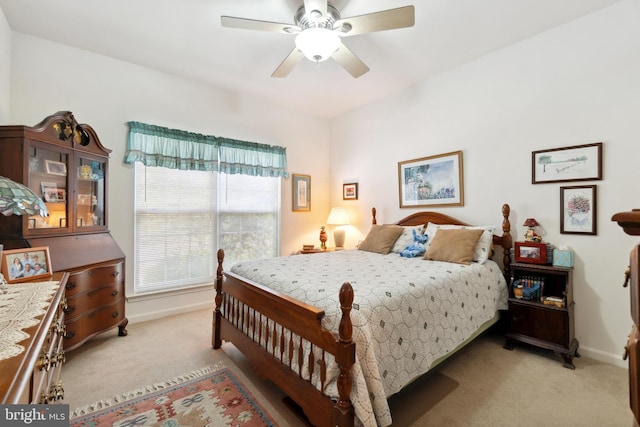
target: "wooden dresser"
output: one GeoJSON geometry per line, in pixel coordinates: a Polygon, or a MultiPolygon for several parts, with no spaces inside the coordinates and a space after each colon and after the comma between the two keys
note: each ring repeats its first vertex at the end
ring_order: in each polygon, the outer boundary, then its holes
{"type": "MultiPolygon", "coordinates": [[[[634,426],[639,426],[640,414],[640,245],[637,245],[631,249],[629,267],[625,273],[625,278],[624,287],[630,286],[630,306],[631,316],[633,323],[624,353],[624,358],[629,360],[629,383],[630,405],[632,411],[634,415],[634,426]]],[[[621,212],[613,215],[612,220],[617,222],[627,234],[635,236],[640,236],[640,210],[633,210],[628,212],[621,212]]]]}
{"type": "Polygon", "coordinates": [[[66,290],[67,296],[65,350],[72,350],[99,333],[118,327],[120,336],[126,335],[125,296],[125,255],[108,230],[108,182],[110,150],[104,147],[92,127],[86,124],[79,124],[71,112],[61,110],[33,126],[0,126],[0,175],[26,185],[44,200],[49,212],[49,217],[29,216],[11,216],[0,221],[0,240],[6,249],[49,247],[53,271],[64,271],[70,274],[66,290]]]}
{"type": "MultiPolygon", "coordinates": [[[[20,354],[0,361],[0,404],[41,404],[52,403],[64,399],[64,390],[60,377],[61,370],[65,359],[63,346],[65,295],[68,273],[55,273],[51,280],[58,281],[58,288],[50,299],[45,313],[37,318],[37,324],[22,330],[30,336],[19,343],[24,349],[20,354]]],[[[21,283],[26,287],[30,284],[21,283]]]]}

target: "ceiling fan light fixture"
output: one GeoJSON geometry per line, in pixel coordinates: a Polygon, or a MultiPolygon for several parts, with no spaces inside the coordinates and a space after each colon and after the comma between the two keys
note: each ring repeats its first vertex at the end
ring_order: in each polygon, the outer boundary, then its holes
{"type": "Polygon", "coordinates": [[[301,51],[305,57],[314,62],[321,62],[327,60],[340,46],[341,42],[339,36],[334,32],[325,28],[309,28],[304,30],[296,36],[295,42],[297,49],[301,51]]]}

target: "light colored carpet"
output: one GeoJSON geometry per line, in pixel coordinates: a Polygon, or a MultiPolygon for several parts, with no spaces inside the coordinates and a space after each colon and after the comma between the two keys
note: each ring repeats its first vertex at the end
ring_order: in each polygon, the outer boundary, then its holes
{"type": "MultiPolygon", "coordinates": [[[[502,336],[486,334],[432,372],[419,379],[390,399],[394,427],[415,426],[455,427],[459,426],[524,427],[535,426],[630,427],[633,419],[629,407],[627,370],[583,357],[574,359],[575,370],[563,369],[561,359],[551,352],[524,345],[516,345],[513,351],[502,349],[502,336]]],[[[304,426],[282,401],[283,394],[269,382],[256,377],[246,359],[230,344],[224,343],[222,350],[212,350],[211,343],[212,310],[201,310],[153,321],[130,324],[128,337],[118,337],[116,329],[100,335],[77,349],[69,352],[62,373],[66,402],[71,410],[147,384],[153,384],[221,361],[234,371],[281,426],[304,426]]]]}

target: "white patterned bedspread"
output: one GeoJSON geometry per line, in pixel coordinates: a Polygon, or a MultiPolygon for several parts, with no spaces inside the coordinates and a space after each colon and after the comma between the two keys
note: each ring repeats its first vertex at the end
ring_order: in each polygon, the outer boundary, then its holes
{"type": "Polygon", "coordinates": [[[466,265],[424,260],[420,258],[404,258],[394,253],[384,255],[358,250],[346,250],[308,255],[297,255],[238,263],[230,269],[235,273],[325,311],[324,327],[337,333],[341,313],[338,299],[339,289],[344,282],[351,282],[355,296],[351,316],[353,324],[353,338],[356,343],[357,359],[353,370],[354,380],[351,398],[358,420],[366,426],[385,426],[392,423],[386,398],[396,393],[412,380],[428,371],[434,361],[450,352],[470,336],[484,323],[494,317],[496,310],[508,308],[506,283],[498,265],[489,259],[483,266],[476,263],[466,265]]]}

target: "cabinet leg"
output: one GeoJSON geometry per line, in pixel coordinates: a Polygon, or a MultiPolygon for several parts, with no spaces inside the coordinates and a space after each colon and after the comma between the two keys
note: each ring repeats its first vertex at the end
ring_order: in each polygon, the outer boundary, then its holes
{"type": "Polygon", "coordinates": [[[506,337],[505,343],[503,346],[503,348],[509,350],[513,350],[513,342],[511,339],[507,338],[506,337]]]}
{"type": "Polygon", "coordinates": [[[127,336],[128,334],[128,330],[127,332],[126,327],[128,323],[128,319],[127,318],[123,318],[125,319],[118,325],[118,335],[121,336],[127,336]]]}
{"type": "Polygon", "coordinates": [[[573,364],[573,356],[568,354],[563,354],[562,356],[564,361],[563,366],[564,367],[570,369],[575,370],[575,366],[573,364]]]}

